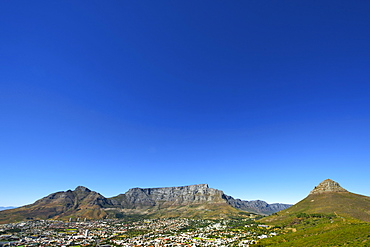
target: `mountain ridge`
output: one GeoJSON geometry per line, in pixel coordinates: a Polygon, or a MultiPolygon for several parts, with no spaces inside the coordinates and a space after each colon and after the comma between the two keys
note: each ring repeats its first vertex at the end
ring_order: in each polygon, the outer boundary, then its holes
{"type": "Polygon", "coordinates": [[[289,204],[269,204],[263,201],[245,201],[225,195],[223,191],[209,187],[208,184],[197,184],[184,186],[152,188],[131,188],[125,193],[109,198],[107,198],[98,193],[80,185],[73,190],[62,191],[53,193],[36,201],[35,203],[14,209],[6,210],[0,212],[0,222],[12,221],[24,219],[61,219],[71,217],[76,217],[92,219],[111,217],[124,214],[160,215],[165,216],[170,212],[171,217],[184,216],[192,216],[196,215],[200,217],[203,215],[224,217],[229,214],[237,215],[240,212],[245,212],[264,215],[268,215],[277,211],[292,206],[289,204]],[[218,214],[218,209],[223,213],[218,214]]]}

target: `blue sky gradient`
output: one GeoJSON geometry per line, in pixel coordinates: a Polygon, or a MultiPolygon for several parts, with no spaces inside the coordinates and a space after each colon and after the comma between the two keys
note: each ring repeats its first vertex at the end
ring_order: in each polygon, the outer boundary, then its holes
{"type": "Polygon", "coordinates": [[[0,206],[18,206],[30,203],[53,192],[71,189],[83,185],[108,197],[123,193],[133,187],[163,187],[206,183],[234,197],[249,200],[261,199],[270,202],[295,203],[304,198],[315,185],[327,178],[335,180],[348,190],[369,196],[370,150],[370,1],[79,1],[16,1],[0,1],[0,160],[1,168],[0,206]]]}

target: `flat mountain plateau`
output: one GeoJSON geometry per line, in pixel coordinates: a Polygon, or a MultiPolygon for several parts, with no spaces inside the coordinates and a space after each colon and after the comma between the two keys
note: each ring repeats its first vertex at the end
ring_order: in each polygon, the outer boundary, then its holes
{"type": "Polygon", "coordinates": [[[28,220],[47,219],[55,219],[84,218],[89,219],[120,218],[130,215],[138,215],[157,218],[164,217],[213,218],[245,217],[251,214],[268,215],[292,206],[288,204],[269,204],[263,201],[246,201],[234,198],[225,194],[220,190],[211,188],[206,184],[199,184],[187,186],[159,188],[133,188],[125,193],[111,198],[107,198],[96,192],[92,191],[85,187],[79,186],[74,190],[53,193],[39,200],[32,204],[21,207],[0,212],[0,223],[5,223],[28,220]]]}

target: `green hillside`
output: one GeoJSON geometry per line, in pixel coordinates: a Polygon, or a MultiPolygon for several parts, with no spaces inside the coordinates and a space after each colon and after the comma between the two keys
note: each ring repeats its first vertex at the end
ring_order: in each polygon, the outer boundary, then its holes
{"type": "Polygon", "coordinates": [[[302,213],[315,214],[313,213],[334,214],[349,219],[357,219],[363,221],[370,222],[370,197],[369,197],[348,192],[327,192],[329,193],[311,194],[303,200],[289,208],[285,210],[281,211],[263,219],[264,223],[279,225],[289,224],[298,214],[302,213]]]}
{"type": "Polygon", "coordinates": [[[261,240],[257,246],[277,246],[281,247],[296,246],[313,247],[354,246],[370,246],[370,223],[348,220],[335,216],[332,218],[323,218],[307,217],[295,218],[285,229],[287,233],[283,235],[261,240]]]}
{"type": "Polygon", "coordinates": [[[277,226],[285,230],[286,234],[271,238],[261,240],[258,246],[343,246],[370,246],[370,197],[356,194],[348,192],[339,186],[336,182],[329,180],[325,180],[310,193],[306,198],[289,208],[262,219],[259,221],[265,224],[277,226]]]}
{"type": "Polygon", "coordinates": [[[196,219],[199,218],[214,219],[239,217],[249,217],[250,213],[240,210],[236,209],[232,207],[226,203],[205,203],[203,204],[194,204],[190,205],[182,206],[169,207],[158,210],[153,210],[151,216],[154,218],[164,218],[173,217],[188,218],[192,218],[196,219]]]}
{"type": "Polygon", "coordinates": [[[116,208],[105,209],[105,211],[108,215],[109,218],[119,218],[129,216],[143,217],[150,218],[179,218],[202,219],[219,219],[242,218],[250,218],[251,213],[236,209],[226,203],[192,203],[194,204],[182,205],[157,205],[153,207],[144,208],[128,209],[114,209],[116,208]]]}

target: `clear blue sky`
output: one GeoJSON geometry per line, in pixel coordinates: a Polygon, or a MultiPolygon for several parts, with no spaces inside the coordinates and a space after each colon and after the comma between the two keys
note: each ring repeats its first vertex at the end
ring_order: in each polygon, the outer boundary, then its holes
{"type": "Polygon", "coordinates": [[[108,197],[123,193],[133,187],[164,187],[206,183],[234,197],[249,200],[261,199],[270,202],[295,203],[306,196],[313,187],[326,178],[331,178],[352,192],[370,195],[369,177],[370,169],[370,1],[264,1],[254,0],[232,1],[68,1],[31,1],[5,0],[0,2],[0,200],[0,206],[17,206],[31,203],[53,192],[71,189],[83,185],[108,197]]]}

